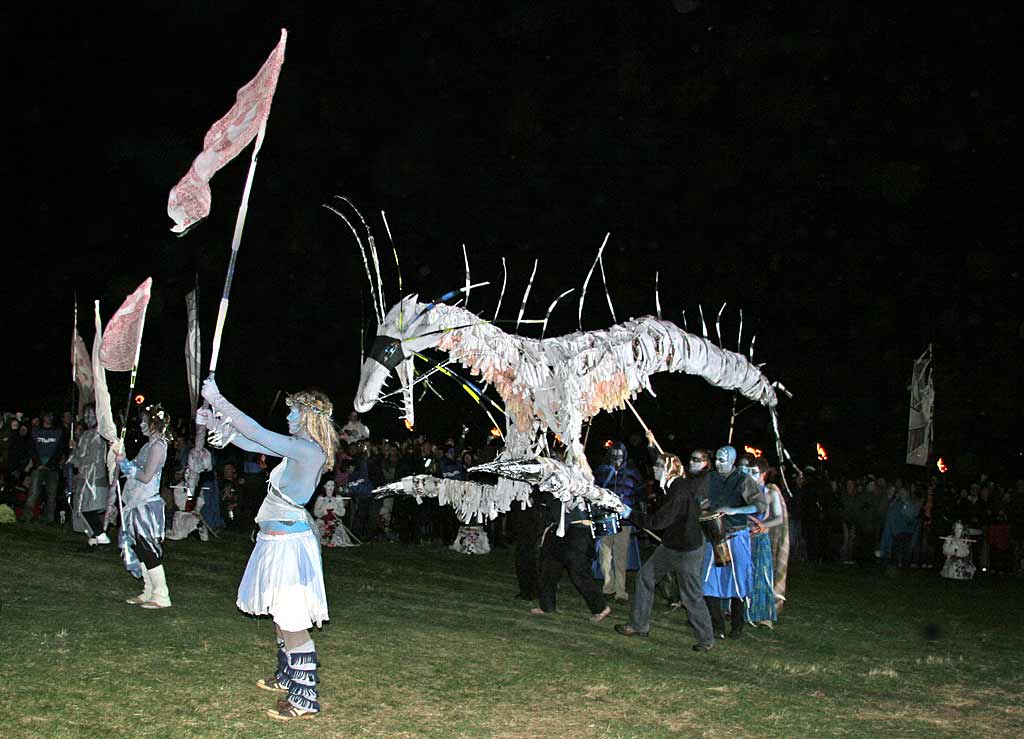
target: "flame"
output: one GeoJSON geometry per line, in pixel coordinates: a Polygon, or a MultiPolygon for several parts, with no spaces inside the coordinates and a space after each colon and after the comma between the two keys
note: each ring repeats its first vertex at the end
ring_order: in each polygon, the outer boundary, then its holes
{"type": "Polygon", "coordinates": [[[817,457],[819,461],[827,461],[829,458],[826,450],[820,442],[816,444],[817,450],[817,457]]]}
{"type": "Polygon", "coordinates": [[[936,465],[940,473],[944,473],[948,472],[948,467],[942,458],[940,457],[937,462],[936,465]]]}
{"type": "Polygon", "coordinates": [[[404,424],[408,431],[412,432],[414,430],[413,423],[407,418],[405,419],[404,420],[404,424]]]}
{"type": "Polygon", "coordinates": [[[501,438],[501,432],[499,428],[495,426],[490,429],[490,433],[491,437],[497,438],[501,438]]]}
{"type": "Polygon", "coordinates": [[[605,449],[610,449],[613,445],[614,444],[613,440],[609,439],[608,439],[603,445],[605,449]]]}
{"type": "Polygon", "coordinates": [[[747,445],[744,446],[744,451],[752,456],[756,459],[760,459],[763,455],[763,451],[757,448],[747,445]]]}
{"type": "Polygon", "coordinates": [[[142,404],[145,400],[145,399],[144,395],[140,394],[139,394],[135,396],[134,401],[137,405],[142,405],[142,404]]]}

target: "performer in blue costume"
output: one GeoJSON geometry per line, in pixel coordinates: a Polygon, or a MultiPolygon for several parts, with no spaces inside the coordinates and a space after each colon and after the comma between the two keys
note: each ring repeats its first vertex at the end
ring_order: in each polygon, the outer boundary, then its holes
{"type": "Polygon", "coordinates": [[[311,518],[305,508],[324,472],[332,470],[339,438],[331,417],[333,406],[328,397],[319,391],[304,391],[287,397],[289,435],[276,434],[264,428],[225,399],[212,378],[205,381],[201,392],[213,411],[200,411],[196,422],[210,424],[211,435],[221,444],[231,443],[241,449],[283,459],[270,474],[267,493],[255,520],[261,529],[238,590],[237,605],[244,613],[273,616],[278,638],[278,668],[274,675],[256,682],[260,688],[289,694],[267,713],[272,719],[285,720],[313,717],[319,713],[317,655],[308,630],[329,619],[318,537],[311,518]]]}
{"type": "Polygon", "coordinates": [[[719,567],[714,566],[712,545],[706,543],[703,562],[704,582],[703,590],[716,636],[723,639],[725,632],[721,600],[731,599],[731,638],[742,637],[746,614],[746,600],[752,591],[752,573],[750,539],[747,523],[747,515],[763,513],[765,506],[764,495],[752,479],[735,468],[736,450],[730,446],[722,446],[715,453],[715,470],[709,474],[708,507],[713,511],[725,514],[732,560],[730,565],[719,567]]]}
{"type": "Polygon", "coordinates": [[[776,605],[776,599],[773,587],[775,582],[771,536],[771,530],[783,524],[785,515],[780,491],[775,485],[766,483],[767,466],[748,458],[741,458],[738,468],[753,479],[765,496],[766,508],[764,512],[751,517],[752,587],[747,617],[749,623],[771,627],[778,619],[776,605]]]}
{"type": "Polygon", "coordinates": [[[132,538],[134,554],[140,559],[144,588],[142,593],[126,600],[130,604],[137,604],[148,610],[171,607],[163,561],[162,542],[165,535],[165,505],[160,493],[162,471],[167,455],[167,442],[165,435],[171,419],[158,403],[146,407],[141,414],[140,429],[149,439],[140,449],[134,460],[128,461],[123,454],[117,454],[116,460],[122,473],[127,479],[122,493],[124,517],[122,525],[132,538]]]}

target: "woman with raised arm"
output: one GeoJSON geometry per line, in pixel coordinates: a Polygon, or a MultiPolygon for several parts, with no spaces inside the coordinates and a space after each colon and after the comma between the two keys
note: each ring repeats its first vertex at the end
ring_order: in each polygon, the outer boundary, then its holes
{"type": "Polygon", "coordinates": [[[148,439],[131,462],[120,452],[115,459],[122,473],[127,479],[122,493],[123,503],[123,528],[131,536],[135,553],[141,562],[144,586],[142,593],[126,600],[131,604],[136,604],[145,609],[159,609],[171,606],[163,563],[162,541],[165,535],[165,505],[160,493],[162,471],[167,455],[166,433],[171,420],[160,404],[153,404],[143,409],[140,422],[141,431],[148,439]]]}
{"type": "Polygon", "coordinates": [[[305,508],[324,472],[332,470],[339,438],[331,417],[333,407],[328,397],[315,389],[287,396],[289,435],[278,434],[265,429],[224,398],[213,379],[206,379],[201,392],[213,411],[200,411],[196,422],[210,424],[212,435],[239,448],[283,459],[270,474],[266,496],[255,519],[261,529],[238,590],[237,605],[244,613],[273,616],[278,638],[278,668],[274,675],[256,682],[260,688],[289,694],[267,714],[278,721],[313,717],[320,712],[317,687],[317,654],[308,630],[329,619],[318,538],[315,525],[305,508]]]}

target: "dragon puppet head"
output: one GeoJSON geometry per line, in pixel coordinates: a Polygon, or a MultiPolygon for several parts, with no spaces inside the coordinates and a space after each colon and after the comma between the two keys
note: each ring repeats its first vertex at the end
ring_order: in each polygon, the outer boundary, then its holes
{"type": "Polygon", "coordinates": [[[423,320],[424,315],[434,305],[424,306],[418,302],[418,295],[407,295],[389,310],[377,328],[376,338],[362,365],[360,380],[354,403],[354,409],[361,414],[374,407],[381,398],[392,370],[398,375],[403,397],[404,419],[410,427],[414,422],[413,389],[414,374],[413,359],[416,354],[437,345],[441,336],[427,320],[423,320]]]}

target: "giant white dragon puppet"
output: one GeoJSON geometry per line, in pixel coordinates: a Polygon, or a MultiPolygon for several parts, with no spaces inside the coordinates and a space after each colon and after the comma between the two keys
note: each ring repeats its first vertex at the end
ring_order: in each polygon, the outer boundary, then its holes
{"type": "MultiPolygon", "coordinates": [[[[433,365],[443,372],[448,365],[461,365],[482,384],[492,387],[504,402],[504,448],[495,461],[472,469],[498,474],[497,486],[418,475],[407,477],[380,490],[438,498],[440,504],[451,504],[462,521],[489,519],[508,510],[515,499],[528,503],[533,484],[574,508],[584,501],[621,512],[619,497],[596,485],[580,439],[586,421],[600,412],[622,409],[644,389],[654,395],[649,378],[659,372],[679,372],[700,376],[713,386],[737,392],[766,407],[771,416],[779,459],[789,459],[779,436],[776,387],[746,355],[727,350],[654,315],[631,319],[602,330],[582,331],[558,337],[535,339],[509,333],[465,308],[443,302],[461,294],[468,297],[471,287],[467,266],[466,286],[432,302],[421,302],[416,295],[407,295],[385,312],[378,260],[371,236],[368,245],[377,274],[376,288],[363,251],[378,320],[375,342],[363,363],[354,409],[365,414],[383,398],[400,392],[407,425],[414,422],[413,386],[417,381],[414,360],[431,361],[422,353],[430,349],[448,353],[448,362],[433,365]],[[393,371],[398,378],[401,388],[390,394],[386,387],[393,371]]],[[[545,326],[557,299],[548,310],[545,326]]]]}

